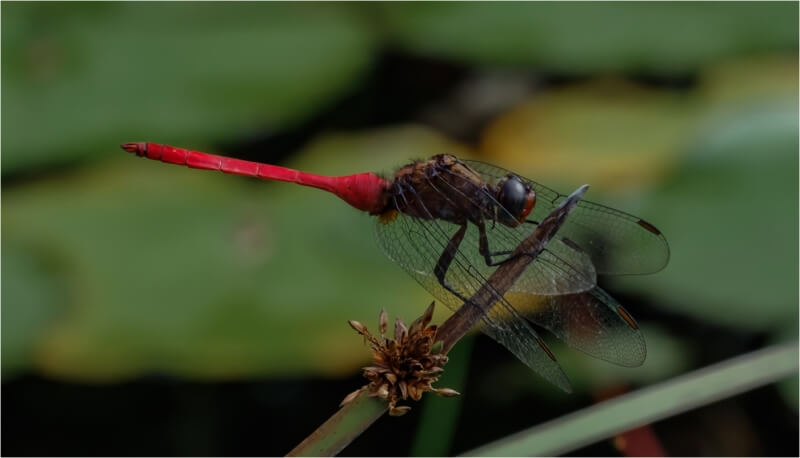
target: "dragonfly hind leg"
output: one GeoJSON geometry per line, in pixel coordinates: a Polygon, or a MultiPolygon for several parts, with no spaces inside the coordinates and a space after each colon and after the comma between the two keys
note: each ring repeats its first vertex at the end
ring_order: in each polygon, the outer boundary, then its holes
{"type": "MultiPolygon", "coordinates": [[[[446,275],[452,262],[455,258],[458,248],[463,240],[467,230],[467,223],[465,222],[451,238],[448,243],[445,249],[439,258],[434,269],[434,273],[438,281],[446,290],[455,296],[466,305],[467,304],[475,306],[479,309],[483,320],[490,325],[495,325],[493,318],[486,314],[484,309],[470,299],[459,292],[448,283],[446,279],[446,275]]],[[[468,268],[473,269],[472,265],[468,268]]]]}

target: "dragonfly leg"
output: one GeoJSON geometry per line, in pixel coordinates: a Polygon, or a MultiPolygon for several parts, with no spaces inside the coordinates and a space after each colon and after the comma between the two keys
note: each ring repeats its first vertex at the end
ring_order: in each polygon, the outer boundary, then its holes
{"type": "Polygon", "coordinates": [[[464,238],[467,228],[466,221],[451,238],[448,243],[445,249],[438,260],[434,270],[435,275],[441,285],[448,291],[457,297],[463,302],[467,303],[469,300],[453,288],[446,280],[446,274],[450,266],[456,255],[459,246],[464,238]]]}
{"type": "Polygon", "coordinates": [[[477,225],[479,232],[479,252],[484,258],[487,266],[494,266],[502,264],[516,258],[517,256],[508,258],[498,261],[493,261],[492,257],[497,256],[508,255],[513,252],[509,250],[505,251],[491,252],[489,248],[488,239],[486,232],[485,224],[482,219],[477,225]]]}
{"type": "MultiPolygon", "coordinates": [[[[580,244],[567,237],[558,237],[559,240],[573,250],[582,253],[587,253],[587,250],[580,246],[580,244]]],[[[534,220],[526,220],[525,223],[530,224],[534,224],[538,226],[540,223],[534,220]]]]}
{"type": "MultiPolygon", "coordinates": [[[[491,252],[488,244],[488,238],[486,234],[485,224],[482,220],[480,223],[476,224],[479,231],[479,252],[484,258],[487,265],[491,267],[493,266],[500,265],[523,256],[531,256],[527,253],[520,253],[514,256],[510,256],[505,259],[495,261],[491,258],[495,256],[508,255],[512,253],[510,250],[504,251],[491,252]]],[[[539,224],[539,223],[532,220],[527,220],[526,223],[539,224]]]]}

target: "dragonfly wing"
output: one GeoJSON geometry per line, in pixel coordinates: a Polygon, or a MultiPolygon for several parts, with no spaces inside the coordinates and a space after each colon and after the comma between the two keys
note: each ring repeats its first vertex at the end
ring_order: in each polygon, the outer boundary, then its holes
{"type": "MultiPolygon", "coordinates": [[[[376,226],[377,240],[387,256],[398,264],[435,297],[455,312],[464,303],[456,296],[445,289],[433,274],[440,255],[459,226],[439,220],[429,220],[413,217],[400,213],[395,213],[389,217],[379,217],[376,226]]],[[[483,316],[481,330],[509,350],[518,358],[541,376],[565,391],[570,391],[569,381],[561,368],[531,325],[521,316],[498,294],[497,301],[488,314],[483,316]]],[[[478,247],[462,247],[457,253],[446,275],[447,282],[462,295],[469,298],[485,284],[488,278],[480,270],[473,267],[465,255],[464,250],[478,247]]]]}
{"type": "MultiPolygon", "coordinates": [[[[569,245],[574,245],[587,253],[595,267],[598,274],[641,274],[657,272],[665,267],[669,259],[669,247],[665,238],[657,228],[640,218],[615,209],[585,200],[581,200],[572,212],[566,222],[559,230],[558,236],[569,245]]],[[[520,176],[521,179],[531,185],[537,196],[536,204],[530,218],[539,222],[550,213],[566,196],[534,181],[520,176]]],[[[493,165],[478,161],[463,161],[471,168],[480,174],[487,183],[495,183],[512,172],[493,165]]]]}
{"type": "MultiPolygon", "coordinates": [[[[531,294],[525,283],[530,266],[505,296],[500,309],[497,303],[488,316],[493,321],[484,325],[481,330],[504,346],[522,361],[558,386],[560,367],[547,364],[537,366],[547,354],[538,349],[536,332],[520,315],[545,328],[569,345],[590,355],[622,366],[633,367],[640,365],[646,357],[646,345],[638,326],[629,313],[614,299],[598,286],[584,292],[557,296],[531,294]]],[[[443,251],[449,239],[445,234],[456,233],[458,226],[444,222],[425,221],[399,213],[391,223],[377,221],[376,228],[379,244],[386,254],[435,297],[453,311],[462,306],[462,301],[443,287],[433,274],[438,254],[443,251]],[[438,227],[425,227],[434,224],[438,227]]],[[[462,260],[454,260],[446,278],[461,294],[470,297],[489,278],[479,270],[462,260]]],[[[546,249],[540,256],[548,256],[546,249]]]]}
{"type": "MultiPolygon", "coordinates": [[[[546,251],[539,255],[523,273],[521,278],[515,283],[515,287],[537,295],[556,295],[588,291],[596,286],[596,272],[591,257],[577,245],[555,238],[548,243],[546,251]]],[[[521,224],[515,227],[510,227],[490,220],[485,222],[485,234],[489,251],[498,255],[492,256],[493,265],[488,265],[485,258],[480,253],[480,230],[476,225],[469,224],[460,249],[473,267],[487,277],[495,270],[497,263],[507,259],[509,254],[537,228],[536,224],[521,224]]],[[[506,212],[505,219],[514,219],[486,188],[472,185],[469,181],[454,174],[448,177],[456,181],[460,186],[455,186],[440,176],[431,177],[428,184],[450,199],[462,202],[470,202],[474,213],[491,213],[486,207],[498,212],[506,212]],[[471,192],[462,192],[465,187],[470,188],[471,192]]],[[[445,169],[442,174],[449,173],[445,169]]]]}
{"type": "Polygon", "coordinates": [[[515,309],[502,298],[482,320],[480,330],[505,347],[521,361],[544,378],[566,392],[571,392],[571,386],[567,377],[553,355],[527,320],[519,315],[515,309]]]}
{"type": "MultiPolygon", "coordinates": [[[[596,286],[596,272],[591,259],[587,253],[565,243],[557,235],[548,244],[546,248],[523,273],[519,280],[514,284],[515,289],[537,295],[557,295],[587,291],[596,286]]],[[[486,229],[491,251],[511,252],[537,228],[534,224],[526,224],[512,228],[498,224],[494,227],[486,229]]],[[[469,228],[465,237],[466,247],[474,247],[477,251],[478,241],[478,230],[469,228]]],[[[486,264],[482,258],[474,259],[474,263],[482,269],[486,264]]],[[[508,256],[501,256],[498,260],[503,261],[508,256]]]]}
{"type": "Polygon", "coordinates": [[[506,294],[506,298],[521,314],[535,323],[547,329],[569,345],[597,358],[626,367],[638,367],[644,362],[646,355],[646,346],[644,338],[635,320],[617,301],[600,288],[597,287],[587,292],[557,296],[532,296],[512,291],[506,294]]]}
{"type": "MultiPolygon", "coordinates": [[[[646,353],[644,340],[635,322],[625,310],[595,284],[595,276],[590,255],[568,241],[554,239],[517,280],[502,300],[498,300],[486,319],[485,331],[529,365],[537,365],[547,353],[533,355],[530,351],[538,351],[538,336],[515,308],[519,309],[525,317],[549,330],[568,344],[596,357],[625,366],[640,365],[646,353]]],[[[415,212],[391,212],[380,217],[377,224],[378,240],[387,255],[412,275],[423,287],[454,311],[462,305],[461,300],[442,286],[434,274],[439,257],[460,226],[440,219],[411,217],[405,213],[426,214],[425,204],[414,199],[404,202],[402,191],[394,204],[401,210],[405,204],[416,206],[415,212]]],[[[468,298],[480,289],[496,268],[487,266],[479,252],[479,234],[477,228],[470,224],[444,279],[462,296],[468,298]]],[[[498,224],[485,228],[491,235],[491,251],[511,251],[534,229],[535,225],[523,225],[513,228],[498,224]]],[[[536,369],[547,378],[558,380],[557,364],[548,369],[536,369]]],[[[414,189],[409,187],[405,192],[413,193],[414,189]]],[[[468,196],[450,196],[455,199],[468,196]]]]}
{"type": "MultiPolygon", "coordinates": [[[[429,234],[429,230],[424,227],[419,227],[420,223],[410,216],[396,213],[389,222],[384,218],[378,217],[375,227],[377,240],[380,247],[389,258],[401,267],[429,292],[452,310],[456,310],[461,304],[459,298],[448,291],[438,282],[433,273],[437,261],[435,257],[445,249],[447,240],[441,241],[439,236],[432,238],[429,234]]],[[[454,225],[448,225],[453,234],[459,228],[454,225]]]]}

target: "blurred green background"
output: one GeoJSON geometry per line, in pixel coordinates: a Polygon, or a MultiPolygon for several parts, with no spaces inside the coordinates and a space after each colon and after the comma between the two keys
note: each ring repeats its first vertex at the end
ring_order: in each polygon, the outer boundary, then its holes
{"type": "MultiPolygon", "coordinates": [[[[431,297],[381,253],[373,239],[373,219],[316,190],[170,166],[133,157],[117,147],[127,141],[150,141],[329,174],[375,171],[388,174],[411,159],[447,152],[490,161],[566,193],[585,182],[593,185],[587,198],[649,219],[665,233],[673,253],[668,268],[652,276],[600,280],[639,319],[649,344],[644,367],[624,370],[556,344],[555,349],[577,392],[572,397],[559,394],[493,342],[480,336],[471,355],[461,413],[440,451],[453,454],[590,404],[604,390],[644,386],[774,342],[796,340],[798,332],[798,9],[797,3],[249,3],[66,3],[2,3],[2,354],[5,454],[283,454],[332,413],[339,399],[359,385],[358,371],[370,354],[345,321],[353,318],[373,327],[381,306],[409,321],[422,312],[431,297]],[[484,425],[492,408],[507,415],[506,423],[484,425]]],[[[797,379],[732,402],[655,427],[671,454],[797,454],[797,379]]],[[[408,454],[422,406],[403,420],[387,419],[354,444],[351,454],[408,454]],[[381,436],[400,429],[397,450],[379,449],[381,436]]],[[[583,453],[620,454],[608,443],[583,453]]]]}

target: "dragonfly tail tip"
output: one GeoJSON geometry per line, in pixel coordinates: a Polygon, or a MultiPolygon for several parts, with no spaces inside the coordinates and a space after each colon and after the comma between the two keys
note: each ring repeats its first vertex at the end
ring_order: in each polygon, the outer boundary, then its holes
{"type": "Polygon", "coordinates": [[[144,154],[145,148],[144,143],[138,142],[131,142],[120,145],[121,148],[126,151],[141,156],[144,154]]]}

